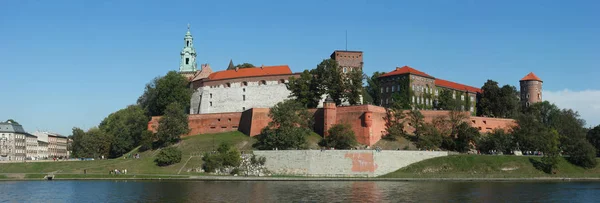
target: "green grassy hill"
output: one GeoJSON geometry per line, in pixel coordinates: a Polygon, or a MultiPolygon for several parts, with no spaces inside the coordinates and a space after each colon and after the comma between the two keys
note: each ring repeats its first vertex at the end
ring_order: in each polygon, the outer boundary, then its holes
{"type": "MultiPolygon", "coordinates": [[[[203,134],[183,138],[181,142],[176,145],[183,153],[182,162],[173,165],[164,167],[155,166],[154,159],[160,150],[151,150],[140,153],[140,159],[126,159],[126,155],[116,159],[85,161],[67,161],[45,162],[19,163],[12,163],[0,164],[0,179],[19,177],[32,178],[42,178],[49,173],[57,174],[56,178],[91,177],[115,177],[113,176],[108,176],[110,170],[118,169],[119,170],[127,169],[130,176],[118,176],[121,177],[152,177],[158,175],[172,177],[175,175],[203,175],[202,173],[194,172],[186,172],[190,169],[200,169],[203,163],[200,156],[205,152],[216,150],[219,144],[223,142],[229,143],[235,147],[241,152],[246,153],[250,153],[253,145],[257,140],[237,131],[231,132],[212,134],[203,134]],[[84,170],[87,170],[87,175],[83,176],[84,170]]],[[[319,149],[318,143],[322,137],[314,133],[307,137],[309,149],[319,149]]],[[[129,153],[132,154],[138,153],[136,148],[129,153]]]]}
{"type": "Polygon", "coordinates": [[[422,161],[408,166],[381,177],[386,178],[524,178],[547,177],[568,177],[572,178],[583,177],[600,177],[600,167],[589,169],[585,169],[574,165],[561,158],[558,168],[559,172],[553,175],[547,174],[540,170],[536,169],[535,164],[540,162],[540,157],[512,156],[471,155],[453,155],[451,156],[435,158],[422,161]]]}
{"type": "MultiPolygon", "coordinates": [[[[177,174],[182,175],[197,175],[200,173],[188,173],[187,169],[197,168],[201,167],[202,162],[199,155],[206,151],[211,151],[217,147],[221,142],[227,142],[235,146],[241,151],[247,151],[251,150],[255,139],[245,135],[240,132],[229,132],[225,133],[197,135],[184,138],[183,141],[176,145],[183,153],[182,162],[173,165],[164,167],[159,167],[154,163],[154,159],[159,150],[144,151],[140,153],[141,159],[126,159],[123,157],[115,159],[87,161],[66,161],[27,163],[14,163],[0,164],[0,173],[32,173],[27,177],[35,177],[40,176],[32,174],[45,174],[49,173],[66,174],[83,174],[85,169],[90,174],[108,174],[110,170],[118,169],[120,170],[127,169],[129,174],[162,174],[173,175],[177,174]]],[[[131,154],[137,153],[137,149],[131,152],[131,154]]]]}

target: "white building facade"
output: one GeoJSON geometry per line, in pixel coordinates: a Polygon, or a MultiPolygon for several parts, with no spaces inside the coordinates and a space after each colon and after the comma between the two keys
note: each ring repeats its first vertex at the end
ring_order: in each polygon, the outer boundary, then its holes
{"type": "Polygon", "coordinates": [[[5,122],[0,122],[0,161],[20,161],[26,159],[26,133],[21,125],[17,123],[10,121],[5,122]]]}
{"type": "Polygon", "coordinates": [[[232,112],[241,112],[253,108],[268,108],[272,107],[276,104],[289,98],[291,92],[287,88],[286,83],[288,83],[290,77],[299,77],[299,74],[293,74],[287,65],[281,66],[258,67],[214,72],[206,78],[192,82],[192,87],[194,90],[191,101],[190,114],[202,114],[232,112]]]}

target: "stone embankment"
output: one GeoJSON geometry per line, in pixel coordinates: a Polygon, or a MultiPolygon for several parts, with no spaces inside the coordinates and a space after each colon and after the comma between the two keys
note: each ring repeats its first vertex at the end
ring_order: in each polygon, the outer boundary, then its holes
{"type": "Polygon", "coordinates": [[[254,151],[253,154],[266,158],[265,168],[275,175],[303,176],[316,177],[375,177],[389,173],[414,163],[427,159],[444,156],[448,156],[450,152],[440,151],[401,151],[385,150],[381,151],[375,150],[278,150],[274,151],[254,151]]]}

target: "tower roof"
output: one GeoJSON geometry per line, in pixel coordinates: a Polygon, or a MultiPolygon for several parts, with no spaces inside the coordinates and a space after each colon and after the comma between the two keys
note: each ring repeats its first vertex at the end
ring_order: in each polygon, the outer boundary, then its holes
{"type": "Polygon", "coordinates": [[[190,24],[188,23],[187,27],[186,38],[187,36],[191,37],[192,36],[190,30],[190,24]]]}
{"type": "Polygon", "coordinates": [[[247,68],[237,70],[227,70],[215,72],[209,75],[207,79],[214,80],[218,80],[238,78],[249,77],[270,76],[275,75],[279,75],[292,74],[291,69],[286,65],[279,65],[277,66],[263,66],[259,67],[247,68]]]}
{"type": "Polygon", "coordinates": [[[521,81],[543,81],[532,72],[530,72],[530,73],[525,76],[525,77],[520,80],[521,81]]]}
{"type": "Polygon", "coordinates": [[[411,74],[417,75],[425,77],[434,78],[434,77],[425,73],[408,66],[404,66],[402,67],[397,67],[394,71],[386,73],[380,76],[380,77],[384,77],[396,75],[411,74]]]}

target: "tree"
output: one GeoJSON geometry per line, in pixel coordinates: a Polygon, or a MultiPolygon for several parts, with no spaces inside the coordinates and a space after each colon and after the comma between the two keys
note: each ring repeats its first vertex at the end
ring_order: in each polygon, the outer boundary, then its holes
{"type": "Polygon", "coordinates": [[[441,89],[440,94],[438,98],[438,103],[437,107],[438,109],[447,110],[453,110],[457,111],[460,110],[460,101],[454,98],[453,99],[453,95],[452,90],[446,89],[441,89]]]}
{"type": "Polygon", "coordinates": [[[113,140],[111,136],[107,134],[103,131],[98,128],[91,128],[85,133],[87,138],[85,139],[84,140],[88,155],[88,156],[85,157],[98,157],[103,156],[108,157],[110,153],[110,147],[112,143],[110,142],[113,140]]]}
{"type": "Polygon", "coordinates": [[[589,143],[596,148],[596,152],[597,156],[600,156],[600,125],[597,125],[597,126],[589,130],[586,137],[589,143]]]}
{"type": "Polygon", "coordinates": [[[473,149],[473,144],[478,140],[480,135],[478,129],[475,128],[464,122],[458,126],[458,134],[456,139],[455,140],[456,151],[461,152],[467,152],[473,149]]]}
{"type": "Polygon", "coordinates": [[[139,151],[142,152],[152,149],[153,149],[153,144],[155,139],[155,135],[152,131],[146,130],[145,129],[142,133],[142,138],[139,144],[140,146],[139,151]]]}
{"type": "Polygon", "coordinates": [[[592,168],[597,165],[596,156],[596,150],[590,143],[583,139],[576,139],[572,145],[568,145],[564,151],[567,152],[569,156],[567,158],[568,161],[576,165],[586,168],[592,168]]]}
{"type": "Polygon", "coordinates": [[[166,166],[181,162],[182,157],[182,152],[178,149],[174,147],[166,147],[161,150],[156,157],[154,161],[159,166],[166,166]]]}
{"type": "Polygon", "coordinates": [[[433,150],[437,149],[441,146],[443,139],[442,135],[441,134],[438,129],[433,126],[432,124],[424,123],[421,127],[421,134],[418,138],[416,144],[417,148],[429,150],[433,150]]]}
{"type": "Polygon", "coordinates": [[[172,103],[180,103],[182,110],[186,110],[189,108],[192,91],[188,85],[189,83],[187,79],[183,76],[174,71],[170,71],[165,76],[156,78],[150,83],[146,85],[143,95],[139,97],[137,103],[152,116],[159,116],[164,114],[168,105],[172,103]]]}
{"type": "Polygon", "coordinates": [[[238,167],[241,163],[241,155],[238,150],[227,143],[221,143],[218,148],[216,153],[205,153],[202,159],[204,161],[203,168],[206,172],[214,172],[218,169],[229,166],[232,167],[238,167]]]}
{"type": "Polygon", "coordinates": [[[481,98],[478,104],[479,106],[478,114],[481,115],[491,117],[512,118],[516,117],[520,106],[519,103],[519,95],[515,87],[509,85],[505,85],[501,88],[499,87],[497,82],[492,80],[488,80],[482,88],[481,98]]]}
{"type": "Polygon", "coordinates": [[[346,95],[345,97],[350,105],[355,105],[360,104],[360,97],[363,91],[363,74],[362,70],[351,70],[347,75],[347,80],[345,80],[347,84],[345,85],[347,88],[346,95]]]}
{"type": "Polygon", "coordinates": [[[336,149],[350,149],[357,145],[356,137],[349,124],[334,124],[328,131],[328,135],[322,140],[321,145],[330,148],[332,147],[336,149]]]}
{"type": "Polygon", "coordinates": [[[416,137],[417,141],[424,132],[424,126],[425,122],[424,121],[424,117],[419,110],[411,110],[407,113],[407,117],[410,127],[411,125],[414,129],[414,133],[413,133],[416,137]]]}
{"type": "Polygon", "coordinates": [[[486,136],[482,137],[478,142],[477,147],[482,152],[489,152],[492,150],[496,150],[497,152],[501,152],[505,154],[510,154],[514,147],[513,136],[502,129],[495,129],[486,136]]]}
{"type": "Polygon", "coordinates": [[[156,135],[158,139],[158,146],[164,147],[177,142],[180,140],[180,136],[189,133],[188,122],[188,116],[184,112],[182,106],[178,103],[172,103],[166,107],[165,114],[159,119],[159,124],[156,135]]]}
{"type": "Polygon", "coordinates": [[[239,64],[234,67],[237,68],[242,69],[245,68],[251,68],[256,67],[252,64],[248,63],[241,63],[243,64],[239,64]]]}
{"type": "Polygon", "coordinates": [[[366,92],[369,94],[372,99],[372,104],[377,105],[381,105],[381,86],[380,82],[378,78],[385,73],[383,72],[379,72],[377,71],[373,73],[371,77],[367,77],[366,81],[367,85],[365,88],[366,92]]]}
{"type": "Polygon", "coordinates": [[[131,150],[142,142],[142,133],[147,129],[147,125],[150,119],[149,117],[145,115],[145,111],[140,107],[136,105],[132,105],[111,114],[102,121],[99,126],[99,129],[103,131],[114,139],[111,143],[110,158],[118,157],[131,150]]]}
{"type": "Polygon", "coordinates": [[[319,82],[311,71],[307,70],[304,70],[299,78],[290,77],[289,81],[286,85],[290,92],[290,98],[293,98],[304,106],[310,108],[316,108],[319,104],[319,102],[324,92],[323,86],[319,82]]]}
{"type": "Polygon", "coordinates": [[[12,119],[9,119],[5,122],[9,123],[20,124],[18,122],[12,119]]]}
{"type": "Polygon", "coordinates": [[[256,136],[257,141],[253,146],[259,149],[301,149],[306,148],[306,136],[310,134],[313,121],[312,120],[312,116],[302,104],[294,100],[288,100],[279,103],[270,109],[269,116],[272,120],[267,127],[263,128],[260,134],[256,136]]]}
{"type": "Polygon", "coordinates": [[[85,139],[86,139],[85,131],[79,128],[74,127],[72,130],[72,137],[73,141],[72,146],[73,150],[72,151],[73,154],[70,156],[75,157],[90,157],[88,156],[87,155],[87,150],[86,148],[88,147],[85,139]]]}
{"type": "Polygon", "coordinates": [[[314,71],[314,73],[317,77],[317,81],[324,85],[325,93],[329,95],[337,105],[341,105],[346,95],[347,89],[345,79],[345,77],[340,69],[338,64],[336,60],[330,59],[326,59],[321,62],[314,71]]]}
{"type": "Polygon", "coordinates": [[[555,130],[551,130],[546,133],[546,140],[545,138],[546,143],[544,148],[543,151],[544,153],[542,159],[542,163],[545,165],[544,170],[547,173],[555,174],[557,172],[558,164],[560,156],[559,141],[559,135],[557,131],[555,130]]]}

